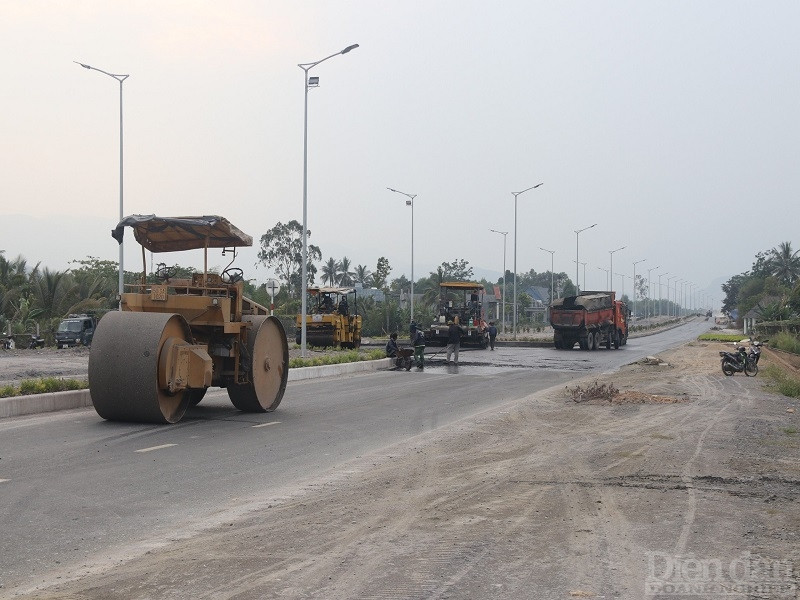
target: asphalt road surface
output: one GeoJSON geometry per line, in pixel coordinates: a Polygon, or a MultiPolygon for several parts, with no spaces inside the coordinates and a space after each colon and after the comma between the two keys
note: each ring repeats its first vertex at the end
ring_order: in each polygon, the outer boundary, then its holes
{"type": "Polygon", "coordinates": [[[101,420],[92,409],[0,420],[0,598],[50,583],[75,572],[104,567],[205,528],[227,522],[298,489],[337,479],[343,463],[538,391],[595,372],[609,372],[641,358],[681,344],[709,328],[708,321],[697,321],[651,336],[634,339],[618,351],[559,351],[549,348],[499,348],[495,351],[462,352],[459,367],[442,364],[443,353],[430,357],[425,371],[394,371],[291,383],[277,412],[261,415],[243,414],[233,409],[224,391],[212,392],[177,425],[163,426],[112,423],[101,420]]]}

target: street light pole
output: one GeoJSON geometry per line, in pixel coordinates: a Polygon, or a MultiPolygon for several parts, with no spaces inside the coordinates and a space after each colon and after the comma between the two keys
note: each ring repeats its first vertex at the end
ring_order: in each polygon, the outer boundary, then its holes
{"type": "Polygon", "coordinates": [[[353,44],[338,52],[317,61],[309,63],[302,63],[297,65],[304,71],[304,90],[305,94],[304,111],[304,134],[303,165],[303,211],[302,244],[301,287],[301,357],[306,359],[307,324],[306,326],[308,277],[307,270],[307,232],[308,228],[307,217],[307,161],[308,139],[308,94],[309,88],[318,86],[318,78],[312,83],[308,76],[308,71],[315,66],[335,56],[346,53],[358,47],[358,44],[353,44]]]}
{"type": "Polygon", "coordinates": [[[391,188],[386,187],[388,190],[397,193],[401,194],[407,197],[406,204],[411,207],[411,289],[410,312],[410,317],[411,321],[414,321],[414,211],[414,200],[418,194],[410,194],[391,188]]]}
{"type": "Polygon", "coordinates": [[[659,273],[658,276],[659,303],[658,316],[661,317],[662,315],[662,296],[661,277],[669,274],[669,272],[665,272],[663,273],[659,273]]]}
{"type": "Polygon", "coordinates": [[[550,304],[552,305],[554,298],[554,250],[550,250],[540,247],[540,249],[551,254],[551,285],[550,304]]]}
{"type": "Polygon", "coordinates": [[[633,317],[636,318],[636,299],[637,289],[636,270],[636,266],[638,263],[646,261],[648,259],[642,259],[633,262],[633,289],[634,287],[633,294],[633,317]]]}
{"type": "Polygon", "coordinates": [[[506,272],[506,241],[508,232],[499,231],[499,230],[490,229],[490,231],[503,235],[504,242],[503,243],[503,281],[502,304],[502,320],[503,324],[502,333],[505,334],[506,330],[505,308],[506,300],[506,279],[507,281],[506,272]]]}
{"type": "MultiPolygon", "coordinates": [[[[576,287],[576,295],[578,295],[580,291],[580,287],[578,282],[579,278],[578,275],[579,255],[579,234],[584,231],[593,228],[598,224],[594,224],[579,230],[575,230],[576,236],[576,287]]],[[[584,277],[584,285],[585,283],[585,275],[584,277]]]]}
{"type": "Polygon", "coordinates": [[[609,251],[610,257],[610,282],[609,291],[612,291],[613,285],[613,253],[617,252],[626,248],[625,246],[609,251]]]}
{"type": "MultiPolygon", "coordinates": [[[[124,218],[123,207],[123,99],[123,81],[128,78],[130,74],[118,74],[110,73],[105,71],[77,61],[72,61],[84,68],[102,73],[115,79],[119,82],[119,103],[120,107],[119,114],[119,186],[119,222],[124,218]]],[[[123,238],[121,232],[118,240],[119,246],[119,273],[118,277],[119,295],[119,310],[122,311],[122,294],[124,290],[124,269],[123,265],[124,253],[123,238]]]]}
{"type": "Polygon", "coordinates": [[[624,280],[626,276],[626,275],[622,273],[614,273],[619,276],[620,276],[621,282],[621,291],[620,298],[624,297],[625,296],[624,291],[624,280]]]}
{"type": "Polygon", "coordinates": [[[670,280],[675,279],[679,276],[675,275],[671,276],[666,278],[667,284],[667,289],[668,311],[668,315],[666,316],[672,316],[672,309],[670,306],[670,280]]]}
{"type": "Polygon", "coordinates": [[[514,197],[514,279],[513,292],[514,296],[513,323],[513,339],[517,340],[517,237],[517,200],[518,196],[530,190],[540,187],[544,183],[540,183],[518,192],[511,192],[514,197]]]}
{"type": "Polygon", "coordinates": [[[610,286],[609,282],[610,270],[599,266],[597,266],[598,269],[605,272],[606,276],[606,283],[605,281],[606,286],[610,286]]]}
{"type": "MultiPolygon", "coordinates": [[[[648,300],[651,300],[650,294],[652,293],[651,290],[652,286],[651,285],[651,274],[650,276],[651,271],[659,269],[661,265],[647,269],[648,275],[647,282],[648,288],[648,300]]],[[[646,318],[649,318],[650,307],[646,305],[646,318]]]]}

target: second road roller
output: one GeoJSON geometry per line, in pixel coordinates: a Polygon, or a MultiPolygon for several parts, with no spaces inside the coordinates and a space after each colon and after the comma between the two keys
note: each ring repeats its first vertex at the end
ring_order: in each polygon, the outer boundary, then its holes
{"type": "Polygon", "coordinates": [[[288,374],[288,343],[284,328],[278,319],[269,315],[269,310],[245,297],[243,271],[230,265],[219,274],[208,271],[208,250],[218,247],[236,257],[236,247],[252,246],[252,238],[220,216],[160,217],[153,215],[133,215],[122,219],[112,234],[121,244],[124,227],[131,227],[142,248],[143,267],[140,282],[126,285],[120,296],[120,311],[108,312],[98,323],[91,348],[88,373],[91,398],[97,413],[104,419],[117,421],[175,423],[183,417],[188,407],[199,402],[210,386],[225,388],[233,405],[244,412],[268,412],[277,408],[285,392],[288,374]],[[157,283],[146,281],[145,250],[157,253],[204,249],[204,269],[188,278],[176,278],[174,272],[161,263],[154,273],[157,283]]]}

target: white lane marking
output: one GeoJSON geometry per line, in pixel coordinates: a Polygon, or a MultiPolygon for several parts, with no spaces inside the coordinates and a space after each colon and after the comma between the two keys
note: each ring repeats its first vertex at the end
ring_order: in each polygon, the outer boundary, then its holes
{"type": "Polygon", "coordinates": [[[281,423],[280,421],[276,421],[274,422],[269,422],[256,425],[253,426],[253,428],[257,428],[269,426],[281,423]]]}
{"type": "Polygon", "coordinates": [[[11,481],[8,479],[0,479],[0,483],[11,481]]]}
{"type": "Polygon", "coordinates": [[[164,445],[160,445],[152,447],[136,450],[134,451],[138,453],[143,453],[166,448],[178,445],[176,444],[162,444],[164,445]]]}

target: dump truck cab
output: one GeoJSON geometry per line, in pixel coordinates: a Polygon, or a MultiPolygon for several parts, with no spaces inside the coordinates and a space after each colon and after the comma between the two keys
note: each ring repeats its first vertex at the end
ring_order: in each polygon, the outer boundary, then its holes
{"type": "MultiPolygon", "coordinates": [[[[308,288],[308,313],[306,317],[306,341],[309,345],[323,347],[358,348],[361,343],[362,317],[358,313],[356,288],[350,287],[327,287],[313,286],[308,288]]],[[[296,343],[301,344],[302,313],[296,316],[296,343]]]]}
{"type": "Polygon", "coordinates": [[[180,420],[188,407],[200,401],[208,388],[213,386],[226,388],[233,405],[244,412],[267,412],[275,409],[283,398],[288,374],[288,344],[283,326],[267,309],[244,296],[244,279],[242,269],[231,266],[236,257],[236,248],[252,245],[252,238],[220,216],[180,217],[158,217],[154,215],[133,215],[121,220],[113,236],[120,241],[125,227],[131,227],[142,248],[143,273],[137,283],[127,284],[120,298],[120,310],[107,313],[98,323],[89,360],[89,385],[92,401],[99,415],[110,420],[174,423],[180,420]],[[156,282],[147,279],[145,250],[158,253],[193,249],[204,250],[204,270],[185,278],[175,277],[175,272],[161,263],[154,273],[156,282]],[[234,256],[222,273],[208,272],[208,251],[215,247],[234,256]]]}
{"type": "Polygon", "coordinates": [[[455,281],[440,283],[440,289],[438,315],[435,321],[425,333],[427,345],[442,346],[447,345],[449,322],[457,323],[462,327],[463,333],[461,339],[461,346],[476,346],[485,349],[488,345],[488,329],[483,310],[484,286],[476,282],[455,281]]]}

